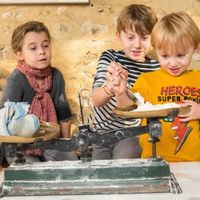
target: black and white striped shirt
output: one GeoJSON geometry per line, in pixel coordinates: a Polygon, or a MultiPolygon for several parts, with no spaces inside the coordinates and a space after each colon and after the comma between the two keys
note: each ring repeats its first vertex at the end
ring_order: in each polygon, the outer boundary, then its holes
{"type": "MultiPolygon", "coordinates": [[[[134,84],[139,75],[144,73],[147,72],[153,71],[159,68],[159,64],[157,61],[146,58],[146,62],[141,62],[135,61],[130,59],[125,56],[124,51],[120,51],[108,50],[104,52],[103,52],[99,59],[99,60],[93,84],[93,91],[97,88],[102,86],[106,80],[106,77],[107,67],[112,61],[117,62],[119,62],[128,72],[128,85],[132,87],[134,84]]],[[[98,132],[103,132],[125,127],[130,126],[137,126],[140,122],[140,120],[132,119],[126,120],[119,117],[114,116],[112,112],[113,109],[116,108],[116,101],[115,97],[112,97],[108,103],[103,106],[99,107],[93,107],[94,109],[94,115],[95,119],[94,124],[94,129],[100,131],[98,132]]]]}

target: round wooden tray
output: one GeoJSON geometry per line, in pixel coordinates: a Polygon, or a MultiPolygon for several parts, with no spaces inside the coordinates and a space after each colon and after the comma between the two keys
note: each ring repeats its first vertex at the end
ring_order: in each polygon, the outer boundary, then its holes
{"type": "Polygon", "coordinates": [[[58,138],[60,134],[60,126],[57,124],[41,121],[40,123],[40,127],[38,131],[35,135],[34,137],[26,138],[28,137],[12,136],[1,136],[0,134],[0,142],[9,143],[33,143],[39,140],[46,141],[51,139],[58,138]]]}
{"type": "Polygon", "coordinates": [[[180,114],[185,114],[189,112],[191,108],[189,107],[183,107],[179,108],[171,108],[155,110],[143,111],[136,111],[132,110],[130,111],[122,109],[113,109],[113,113],[121,117],[126,118],[142,118],[159,117],[165,117],[170,116],[170,114],[177,111],[179,115],[180,114]]]}

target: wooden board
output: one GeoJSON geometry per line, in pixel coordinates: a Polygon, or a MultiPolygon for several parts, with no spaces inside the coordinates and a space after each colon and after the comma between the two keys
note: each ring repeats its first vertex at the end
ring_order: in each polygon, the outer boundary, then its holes
{"type": "Polygon", "coordinates": [[[60,134],[60,128],[58,124],[50,123],[41,121],[40,123],[40,127],[38,131],[35,135],[34,137],[29,138],[17,136],[1,136],[0,134],[0,142],[9,143],[33,143],[39,140],[46,141],[54,138],[58,138],[60,134]]]}
{"type": "Polygon", "coordinates": [[[190,111],[190,107],[182,107],[180,108],[170,108],[157,110],[141,111],[129,111],[121,109],[113,109],[113,113],[121,117],[128,118],[142,118],[159,117],[165,117],[169,116],[172,112],[178,112],[180,114],[185,114],[189,112],[190,111]]]}

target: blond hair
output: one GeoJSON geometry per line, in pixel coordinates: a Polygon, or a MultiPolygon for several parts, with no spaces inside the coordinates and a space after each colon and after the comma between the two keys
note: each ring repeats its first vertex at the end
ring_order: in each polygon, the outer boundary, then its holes
{"type": "Polygon", "coordinates": [[[123,31],[125,32],[128,30],[133,30],[134,27],[135,29],[135,31],[140,35],[151,34],[152,30],[154,26],[157,21],[157,17],[156,15],[150,7],[140,4],[133,4],[124,8],[120,14],[117,20],[117,31],[119,32],[123,31]]]}
{"type": "Polygon", "coordinates": [[[181,12],[173,13],[169,14],[165,16],[160,20],[157,23],[154,27],[152,32],[151,39],[152,46],[156,49],[163,50],[167,50],[173,52],[177,52],[181,50],[187,50],[189,46],[190,48],[192,45],[195,49],[199,47],[200,41],[200,31],[198,27],[190,16],[186,13],[182,11],[181,12]]]}
{"type": "Polygon", "coordinates": [[[16,55],[16,53],[21,51],[22,50],[23,42],[25,35],[29,32],[38,32],[36,33],[44,32],[46,33],[49,40],[50,42],[50,35],[49,31],[45,25],[41,22],[35,21],[29,21],[17,27],[14,31],[12,35],[11,44],[13,51],[16,55]]]}

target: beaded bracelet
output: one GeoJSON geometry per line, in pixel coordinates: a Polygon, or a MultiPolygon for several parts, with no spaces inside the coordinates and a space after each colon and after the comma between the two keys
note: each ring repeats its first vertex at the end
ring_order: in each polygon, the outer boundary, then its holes
{"type": "Polygon", "coordinates": [[[110,97],[113,97],[114,95],[114,94],[109,92],[107,89],[107,87],[105,83],[102,85],[102,89],[103,88],[105,93],[110,97]]]}

